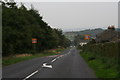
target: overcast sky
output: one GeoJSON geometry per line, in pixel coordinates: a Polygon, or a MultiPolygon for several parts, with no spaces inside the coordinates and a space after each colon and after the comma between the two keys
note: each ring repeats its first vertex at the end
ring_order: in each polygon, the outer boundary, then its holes
{"type": "Polygon", "coordinates": [[[33,5],[35,9],[39,11],[40,15],[43,16],[43,20],[48,23],[51,27],[55,28],[59,28],[63,30],[64,31],[69,31],[89,29],[100,28],[106,28],[110,25],[113,25],[118,26],[118,7],[117,2],[23,2],[26,7],[29,8],[31,7],[31,3],[33,5]]]}

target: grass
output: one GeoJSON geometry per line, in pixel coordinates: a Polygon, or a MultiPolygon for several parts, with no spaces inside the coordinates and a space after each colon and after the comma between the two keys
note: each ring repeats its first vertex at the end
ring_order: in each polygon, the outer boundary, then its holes
{"type": "Polygon", "coordinates": [[[111,64],[115,61],[110,60],[113,62],[109,63],[109,61],[103,62],[102,58],[97,58],[99,57],[96,58],[92,55],[94,54],[87,52],[89,53],[81,53],[81,55],[86,61],[89,65],[95,72],[96,76],[99,78],[117,78],[118,76],[117,66],[116,68],[117,64],[113,64],[113,65],[111,64]]]}
{"type": "Polygon", "coordinates": [[[65,49],[61,48],[59,48],[57,49],[45,51],[42,53],[37,54],[39,53],[36,54],[32,54],[27,56],[28,55],[24,56],[19,56],[15,57],[17,56],[12,56],[4,57],[2,60],[2,64],[3,66],[7,66],[13,64],[23,61],[28,60],[39,57],[49,56],[52,55],[56,55],[65,49]]]}

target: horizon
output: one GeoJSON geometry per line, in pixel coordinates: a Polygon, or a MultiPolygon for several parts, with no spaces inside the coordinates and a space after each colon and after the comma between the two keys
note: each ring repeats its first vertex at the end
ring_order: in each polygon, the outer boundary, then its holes
{"type": "MultiPolygon", "coordinates": [[[[64,33],[67,32],[76,32],[88,30],[92,30],[99,29],[106,30],[108,27],[104,28],[95,28],[87,29],[79,30],[69,31],[71,30],[67,31],[63,31],[64,33]]],[[[120,29],[119,27],[115,27],[115,29],[120,29]]]]}
{"type": "MultiPolygon", "coordinates": [[[[39,13],[43,18],[42,20],[46,22],[51,28],[55,28],[60,29],[64,32],[69,31],[78,31],[87,29],[102,28],[106,28],[110,25],[116,25],[114,26],[118,27],[118,7],[117,2],[77,2],[79,3],[74,2],[70,3],[71,2],[37,2],[39,3],[33,2],[25,2],[23,3],[27,9],[30,9],[32,4],[33,8],[39,12],[39,13]]],[[[19,7],[20,5],[20,3],[16,3],[18,4],[19,7]]]]}

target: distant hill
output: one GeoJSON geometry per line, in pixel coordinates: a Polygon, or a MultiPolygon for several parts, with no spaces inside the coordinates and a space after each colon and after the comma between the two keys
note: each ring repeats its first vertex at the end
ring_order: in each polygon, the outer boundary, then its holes
{"type": "Polygon", "coordinates": [[[95,37],[97,34],[103,32],[101,31],[105,31],[104,30],[100,28],[95,28],[97,29],[89,29],[81,31],[76,31],[64,32],[64,34],[68,39],[73,40],[75,39],[75,36],[79,35],[83,35],[83,36],[87,34],[89,34],[91,37],[95,37]]]}
{"type": "Polygon", "coordinates": [[[99,28],[95,29],[90,29],[82,31],[80,31],[76,34],[83,35],[89,34],[91,37],[94,37],[98,34],[104,31],[103,29],[99,28]]]}
{"type": "Polygon", "coordinates": [[[75,31],[71,32],[64,32],[64,34],[69,40],[73,41],[75,36],[77,36],[77,32],[75,31]]]}
{"type": "Polygon", "coordinates": [[[105,30],[99,34],[97,34],[95,41],[98,43],[105,42],[118,41],[120,38],[120,28],[116,28],[115,30],[115,28],[113,29],[109,28],[111,29],[107,28],[109,29],[105,30]]]}

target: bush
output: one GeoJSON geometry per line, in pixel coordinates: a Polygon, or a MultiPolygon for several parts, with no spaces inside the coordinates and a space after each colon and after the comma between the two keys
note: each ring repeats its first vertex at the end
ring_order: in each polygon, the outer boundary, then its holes
{"type": "MultiPolygon", "coordinates": [[[[106,71],[110,69],[112,71],[113,69],[113,73],[115,70],[117,76],[118,73],[118,76],[116,77],[120,77],[119,74],[120,74],[119,70],[120,72],[120,66],[119,68],[120,64],[119,53],[120,46],[117,45],[120,45],[120,42],[108,42],[106,43],[102,43],[96,44],[98,43],[94,44],[88,44],[82,47],[82,52],[83,50],[82,54],[84,58],[85,55],[87,61],[93,62],[97,60],[100,60],[100,63],[105,65],[102,67],[104,71],[105,69],[106,71]]],[[[114,73],[114,75],[111,74],[111,76],[113,76],[116,74],[114,73]]],[[[99,71],[98,72],[99,74],[99,71]]]]}
{"type": "Polygon", "coordinates": [[[111,42],[110,43],[106,43],[102,44],[104,43],[94,44],[89,44],[82,47],[83,51],[87,51],[88,53],[88,51],[93,53],[93,54],[97,56],[98,55],[112,58],[117,59],[118,59],[118,55],[119,51],[118,52],[119,49],[118,44],[120,44],[120,42],[115,42],[117,43],[111,42]]]}

